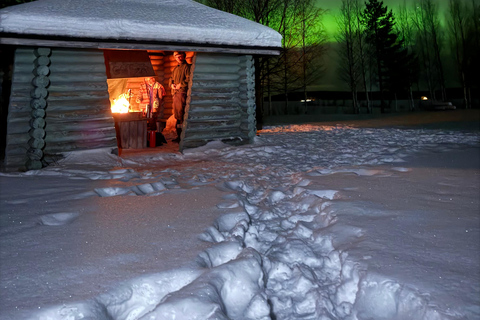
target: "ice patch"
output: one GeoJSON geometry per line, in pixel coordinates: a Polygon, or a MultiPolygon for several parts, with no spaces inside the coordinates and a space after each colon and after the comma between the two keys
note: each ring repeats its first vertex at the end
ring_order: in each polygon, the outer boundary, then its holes
{"type": "Polygon", "coordinates": [[[39,218],[39,224],[47,226],[59,226],[68,224],[74,221],[79,215],[79,213],[73,212],[66,212],[64,213],[56,213],[48,214],[44,215],[39,218]]]}

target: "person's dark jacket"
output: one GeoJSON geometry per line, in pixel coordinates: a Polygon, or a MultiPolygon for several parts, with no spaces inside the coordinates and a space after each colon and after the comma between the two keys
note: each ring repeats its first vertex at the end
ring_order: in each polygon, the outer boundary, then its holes
{"type": "MultiPolygon", "coordinates": [[[[171,87],[171,84],[181,84],[181,88],[177,91],[180,91],[186,93],[188,90],[188,85],[190,78],[190,73],[191,65],[189,64],[185,61],[183,61],[183,62],[175,67],[172,73],[172,75],[169,81],[169,87],[171,87]]],[[[176,92],[172,92],[173,95],[176,92]]]]}

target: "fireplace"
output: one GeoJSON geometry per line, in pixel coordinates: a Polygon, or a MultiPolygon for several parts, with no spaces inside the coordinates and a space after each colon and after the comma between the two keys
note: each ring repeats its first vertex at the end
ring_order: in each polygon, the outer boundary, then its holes
{"type": "Polygon", "coordinates": [[[147,51],[127,50],[104,50],[108,89],[110,99],[112,115],[115,121],[115,126],[117,135],[118,147],[124,149],[139,149],[147,147],[147,137],[149,128],[155,131],[156,125],[153,121],[151,111],[146,103],[138,103],[137,99],[140,86],[145,82],[145,78],[150,77],[156,77],[149,55],[147,51]]]}

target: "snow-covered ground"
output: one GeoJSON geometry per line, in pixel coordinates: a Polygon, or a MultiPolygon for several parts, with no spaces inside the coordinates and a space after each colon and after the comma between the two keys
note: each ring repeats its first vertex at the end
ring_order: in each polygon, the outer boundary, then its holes
{"type": "Polygon", "coordinates": [[[121,158],[102,150],[68,154],[63,160],[40,171],[0,174],[0,319],[116,319],[480,319],[480,131],[439,129],[298,124],[263,128],[253,145],[233,147],[216,142],[180,154],[170,145],[137,153],[124,153],[121,158]]]}

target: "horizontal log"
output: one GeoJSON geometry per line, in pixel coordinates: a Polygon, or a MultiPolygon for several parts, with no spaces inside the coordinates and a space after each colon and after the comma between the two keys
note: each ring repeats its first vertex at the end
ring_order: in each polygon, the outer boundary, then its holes
{"type": "Polygon", "coordinates": [[[68,82],[106,82],[107,78],[105,72],[95,71],[97,72],[89,72],[87,69],[83,72],[76,71],[68,72],[60,72],[62,73],[53,72],[50,77],[51,84],[57,83],[68,82]]]}
{"type": "Polygon", "coordinates": [[[105,59],[102,51],[89,51],[73,49],[71,50],[63,50],[53,49],[50,58],[53,64],[67,64],[67,65],[84,63],[89,64],[100,63],[98,64],[104,63],[105,59]]]}
{"type": "Polygon", "coordinates": [[[92,98],[88,99],[82,99],[74,100],[70,99],[49,101],[46,111],[48,116],[50,116],[50,112],[54,111],[55,112],[61,112],[62,110],[66,111],[79,110],[92,109],[96,108],[99,110],[110,110],[110,103],[108,99],[102,98],[92,98]]]}
{"type": "Polygon", "coordinates": [[[31,128],[35,129],[39,128],[43,129],[45,127],[46,123],[44,118],[31,118],[29,122],[31,128]]]}
{"type": "Polygon", "coordinates": [[[9,111],[8,111],[10,119],[14,119],[16,117],[16,113],[25,113],[25,112],[29,114],[31,111],[31,106],[29,105],[30,101],[29,100],[21,101],[12,101],[11,99],[9,106],[9,111]]]}
{"type": "Polygon", "coordinates": [[[228,74],[222,74],[202,73],[198,73],[194,72],[193,81],[206,80],[229,81],[233,81],[238,80],[240,76],[239,75],[235,73],[228,74]]]}
{"type": "Polygon", "coordinates": [[[61,154],[67,152],[84,150],[88,150],[102,148],[117,148],[117,141],[116,137],[106,137],[108,138],[93,139],[73,141],[61,142],[50,142],[45,148],[44,152],[45,158],[53,154],[61,154]]]}
{"type": "Polygon", "coordinates": [[[222,131],[228,129],[234,131],[240,131],[240,120],[219,120],[188,120],[188,127],[189,133],[208,131],[222,131]]]}
{"type": "Polygon", "coordinates": [[[218,97],[192,97],[190,101],[190,105],[216,105],[220,106],[227,105],[231,105],[238,106],[240,103],[240,99],[237,97],[228,98],[218,97]]]}
{"type": "Polygon", "coordinates": [[[230,88],[239,88],[241,84],[237,81],[227,81],[221,80],[223,81],[213,80],[200,80],[194,79],[192,82],[192,91],[204,88],[207,88],[213,90],[217,89],[230,88]]]}
{"type": "Polygon", "coordinates": [[[30,96],[35,99],[43,99],[47,97],[48,95],[48,91],[46,88],[40,87],[36,87],[30,91],[30,96]]]}
{"type": "Polygon", "coordinates": [[[230,104],[224,103],[226,104],[217,104],[195,105],[191,105],[189,109],[188,110],[189,113],[211,113],[216,114],[214,113],[221,112],[238,113],[242,110],[241,109],[238,105],[234,104],[230,104]]]}
{"type": "Polygon", "coordinates": [[[15,76],[12,80],[12,87],[19,86],[20,88],[27,87],[31,87],[31,82],[35,76],[32,71],[33,71],[33,67],[27,72],[17,72],[16,71],[15,76]]]}
{"type": "Polygon", "coordinates": [[[54,108],[48,110],[48,122],[61,121],[72,121],[79,120],[79,121],[88,119],[89,120],[109,120],[113,119],[113,117],[110,108],[101,107],[95,107],[83,109],[64,110],[62,109],[52,109],[54,108]]]}
{"type": "Polygon", "coordinates": [[[39,47],[34,49],[34,55],[37,57],[43,56],[47,56],[51,55],[52,51],[51,48],[41,47],[39,47]]]}
{"type": "Polygon", "coordinates": [[[235,55],[215,55],[197,54],[196,63],[196,65],[203,64],[213,64],[228,65],[232,65],[237,64],[241,61],[239,56],[235,55]]]}
{"type": "Polygon", "coordinates": [[[206,100],[215,101],[234,101],[238,103],[240,102],[240,100],[238,92],[233,91],[229,92],[204,92],[196,91],[191,93],[190,98],[191,96],[191,100],[200,101],[206,100]]]}
{"type": "Polygon", "coordinates": [[[107,100],[109,99],[108,92],[102,91],[73,91],[73,90],[69,92],[63,91],[60,92],[50,91],[49,96],[47,100],[49,104],[55,101],[78,99],[78,100],[87,99],[98,99],[103,98],[107,100]]]}
{"type": "Polygon", "coordinates": [[[198,121],[203,120],[212,121],[219,120],[217,121],[224,120],[239,120],[243,117],[240,113],[235,110],[233,112],[225,111],[221,111],[191,112],[190,110],[188,113],[188,121],[198,121]]]}
{"type": "Polygon", "coordinates": [[[45,137],[45,130],[42,128],[33,128],[28,131],[29,135],[31,138],[42,139],[45,137]]]}
{"type": "Polygon", "coordinates": [[[106,82],[88,82],[82,81],[84,82],[56,82],[51,84],[48,88],[50,92],[55,92],[72,91],[73,88],[77,91],[101,91],[108,92],[108,86],[106,82]]]}
{"type": "Polygon", "coordinates": [[[188,136],[190,137],[199,134],[209,136],[211,133],[213,137],[214,136],[218,134],[221,135],[233,136],[237,136],[242,135],[241,131],[239,128],[239,124],[235,124],[235,125],[220,126],[216,127],[208,126],[188,126],[186,132],[188,132],[188,136]]]}
{"type": "Polygon", "coordinates": [[[50,71],[50,68],[47,66],[45,65],[41,65],[34,68],[33,73],[36,76],[45,76],[49,75],[50,71]]]}
{"type": "Polygon", "coordinates": [[[31,113],[31,116],[34,118],[44,118],[45,116],[45,110],[43,109],[33,109],[31,113]]]}
{"type": "Polygon", "coordinates": [[[29,116],[25,117],[12,119],[9,119],[9,121],[7,124],[7,129],[8,135],[17,134],[23,134],[27,135],[28,132],[31,128],[29,124],[31,117],[29,116]]]}
{"type": "Polygon", "coordinates": [[[36,87],[40,87],[47,88],[50,83],[50,79],[46,76],[36,76],[32,81],[32,85],[33,85],[36,87]]]}
{"type": "Polygon", "coordinates": [[[40,149],[33,148],[29,148],[27,152],[27,157],[32,160],[41,160],[43,157],[43,151],[40,149]]]}
{"type": "Polygon", "coordinates": [[[64,131],[82,131],[97,130],[101,130],[106,128],[110,128],[115,126],[113,118],[109,119],[99,120],[70,121],[60,121],[52,122],[54,121],[49,121],[46,127],[47,135],[51,132],[64,131]]]}
{"type": "Polygon", "coordinates": [[[83,72],[102,73],[106,75],[106,68],[104,63],[81,63],[71,62],[71,64],[61,64],[51,63],[50,68],[51,72],[56,74],[59,73],[74,73],[78,72],[82,73],[83,72]]]}
{"type": "Polygon", "coordinates": [[[34,60],[34,64],[36,67],[43,66],[48,66],[51,62],[50,58],[46,56],[39,56],[34,60]]]}
{"type": "Polygon", "coordinates": [[[199,64],[198,62],[196,63],[194,73],[197,74],[205,73],[220,74],[238,74],[240,69],[241,68],[237,65],[230,65],[208,64],[199,64]]]}
{"type": "Polygon", "coordinates": [[[23,155],[10,155],[5,157],[5,161],[4,166],[6,171],[26,171],[25,164],[28,159],[25,152],[24,151],[23,155]]]}
{"type": "Polygon", "coordinates": [[[54,144],[58,142],[64,142],[71,141],[72,143],[76,141],[84,141],[109,138],[116,137],[115,127],[105,128],[96,130],[82,131],[57,131],[51,132],[50,130],[45,138],[46,144],[46,149],[48,149],[50,144],[54,144]]]}
{"type": "Polygon", "coordinates": [[[35,110],[40,110],[44,109],[47,105],[47,103],[45,99],[43,98],[39,98],[37,99],[32,99],[30,103],[31,108],[35,110]]]}
{"type": "Polygon", "coordinates": [[[16,66],[20,64],[32,64],[36,57],[32,49],[22,49],[24,50],[17,49],[15,52],[14,64],[16,66]]]}
{"type": "Polygon", "coordinates": [[[31,138],[28,142],[29,146],[32,148],[40,149],[44,148],[45,144],[45,140],[43,139],[31,138]]]}
{"type": "Polygon", "coordinates": [[[216,87],[218,88],[207,87],[203,86],[205,87],[198,87],[192,88],[191,92],[191,96],[194,95],[203,95],[222,96],[225,94],[229,94],[232,96],[237,96],[242,92],[238,86],[236,87],[216,87]]]}
{"type": "Polygon", "coordinates": [[[28,159],[25,164],[26,170],[38,170],[42,169],[43,166],[42,161],[38,160],[36,160],[28,159]]]}
{"type": "Polygon", "coordinates": [[[26,156],[26,152],[29,148],[28,144],[28,140],[32,137],[29,136],[27,132],[24,132],[20,134],[12,134],[7,136],[6,143],[5,154],[8,155],[17,155],[22,154],[20,155],[26,156]]]}

